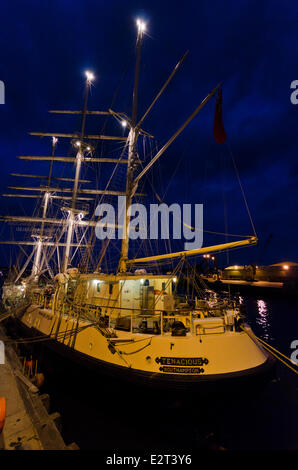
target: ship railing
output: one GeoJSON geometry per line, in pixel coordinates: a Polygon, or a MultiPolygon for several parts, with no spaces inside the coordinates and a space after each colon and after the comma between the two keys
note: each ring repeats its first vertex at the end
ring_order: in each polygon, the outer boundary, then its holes
{"type": "MultiPolygon", "coordinates": [[[[114,315],[107,315],[107,327],[119,329],[116,325],[111,325],[111,320],[123,319],[129,319],[129,327],[124,330],[132,332],[140,330],[140,326],[136,327],[136,319],[140,322],[150,320],[154,326],[150,329],[156,331],[156,334],[165,334],[168,330],[165,326],[165,321],[182,321],[191,334],[198,336],[210,334],[218,334],[234,328],[234,324],[232,318],[235,313],[234,308],[231,313],[230,319],[225,315],[224,310],[218,309],[217,315],[213,309],[213,316],[209,316],[212,309],[200,308],[191,310],[187,309],[174,312],[166,312],[162,310],[137,309],[103,306],[92,304],[75,304],[69,300],[65,303],[65,299],[57,302],[56,307],[60,314],[83,319],[90,321],[99,320],[102,316],[102,308],[114,311],[114,315]],[[127,315],[122,314],[122,310],[129,311],[127,315]]],[[[37,292],[30,293],[31,300],[42,308],[49,308],[53,307],[52,302],[53,295],[37,292]]]]}
{"type": "MultiPolygon", "coordinates": [[[[150,330],[155,331],[162,335],[168,332],[168,327],[165,327],[165,323],[168,321],[172,322],[177,321],[182,321],[191,334],[199,335],[202,334],[207,334],[207,330],[211,330],[215,327],[207,325],[213,322],[208,322],[209,318],[203,316],[202,312],[198,311],[180,312],[172,313],[161,311],[154,314],[148,314],[132,310],[129,314],[113,318],[115,321],[115,325],[111,325],[111,316],[109,316],[109,322],[108,324],[109,328],[113,327],[116,329],[124,329],[132,333],[137,329],[139,332],[140,328],[140,323],[150,321],[153,327],[148,329],[150,330]],[[205,322],[204,331],[199,332],[197,324],[199,322],[205,322]],[[121,318],[122,326],[118,324],[117,328],[117,320],[121,318]],[[136,327],[136,320],[138,321],[139,325],[136,327]],[[125,320],[129,320],[128,321],[125,327],[125,320]]],[[[214,317],[214,319],[220,322],[220,317],[214,317]]],[[[221,323],[226,327],[225,326],[224,322],[221,323]]]]}
{"type": "Polygon", "coordinates": [[[28,294],[27,298],[33,303],[39,306],[40,308],[44,308],[51,309],[52,307],[53,293],[46,294],[38,292],[32,292],[28,294]]]}
{"type": "MultiPolygon", "coordinates": [[[[132,333],[140,329],[140,323],[143,321],[150,321],[152,325],[151,331],[155,330],[155,334],[165,334],[168,330],[165,326],[165,321],[182,321],[191,334],[198,336],[210,334],[216,334],[223,333],[234,328],[233,318],[234,310],[230,319],[224,315],[208,316],[208,311],[196,310],[185,312],[175,312],[171,313],[167,312],[154,310],[154,313],[148,313],[148,309],[143,309],[114,308],[114,315],[107,315],[107,328],[123,329],[132,333]],[[124,324],[117,327],[117,320],[122,320],[124,324]],[[121,310],[129,310],[128,315],[123,315],[121,310]],[[125,325],[125,320],[129,320],[126,326],[125,325]],[[135,323],[138,322],[138,327],[135,323]]],[[[63,314],[68,313],[68,315],[73,314],[89,321],[93,321],[102,318],[101,313],[101,307],[97,305],[84,304],[76,305],[74,309],[70,308],[66,311],[65,307],[66,303],[62,303],[63,314]]]]}
{"type": "MultiPolygon", "coordinates": [[[[206,317],[200,316],[200,312],[196,311],[191,311],[187,314],[182,314],[178,312],[173,314],[169,314],[162,311],[156,314],[148,314],[148,315],[139,313],[135,314],[132,310],[131,314],[119,317],[123,320],[125,319],[129,320],[129,325],[125,329],[115,325],[115,329],[124,329],[133,333],[135,329],[140,330],[140,326],[136,327],[136,320],[141,321],[151,320],[152,327],[150,330],[159,334],[163,335],[169,331],[168,327],[165,327],[166,321],[182,321],[185,325],[186,329],[193,335],[199,336],[211,334],[221,334],[234,329],[234,321],[227,321],[225,316],[206,317]]],[[[109,318],[109,328],[111,327],[110,316],[109,318]]]]}

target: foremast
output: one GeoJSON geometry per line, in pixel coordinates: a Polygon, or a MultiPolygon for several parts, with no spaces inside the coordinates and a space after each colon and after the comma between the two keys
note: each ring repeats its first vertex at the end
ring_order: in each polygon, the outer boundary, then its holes
{"type": "Polygon", "coordinates": [[[66,271],[70,262],[70,250],[74,232],[76,216],[78,216],[82,211],[76,209],[76,205],[78,189],[78,185],[80,176],[82,161],[84,157],[84,153],[88,153],[91,149],[89,145],[86,145],[84,141],[85,127],[87,108],[88,101],[88,97],[90,89],[94,76],[91,72],[87,71],[86,74],[86,80],[84,102],[82,113],[82,120],[80,138],[75,144],[78,150],[76,155],[75,162],[75,175],[73,187],[71,207],[66,209],[68,212],[68,226],[65,250],[63,264],[63,272],[67,272],[66,271]]]}
{"type": "MultiPolygon", "coordinates": [[[[45,222],[47,215],[48,206],[51,195],[50,191],[46,191],[43,197],[43,207],[42,220],[39,234],[32,235],[32,237],[36,239],[36,246],[34,259],[31,274],[31,278],[35,281],[37,280],[40,272],[41,272],[42,268],[41,256],[42,252],[43,243],[48,237],[44,235],[45,229],[45,222]]],[[[47,187],[50,188],[51,184],[52,171],[53,167],[53,159],[50,162],[49,172],[47,182],[47,187]]],[[[52,151],[51,156],[54,157],[56,147],[58,140],[56,137],[52,137],[52,151]]]]}
{"type": "Polygon", "coordinates": [[[97,195],[125,196],[125,192],[86,188],[80,188],[78,183],[92,183],[88,180],[80,179],[81,167],[84,162],[115,164],[127,164],[129,160],[121,158],[93,157],[94,147],[85,140],[127,141],[127,137],[122,136],[94,135],[85,134],[86,115],[115,117],[119,120],[123,118],[121,113],[116,113],[112,110],[106,111],[93,111],[87,110],[88,99],[91,83],[94,78],[93,73],[86,71],[86,83],[83,109],[79,111],[52,110],[51,113],[66,114],[81,114],[82,116],[80,132],[69,134],[57,132],[29,132],[30,135],[52,138],[52,153],[48,156],[20,155],[19,159],[33,161],[50,161],[50,166],[48,176],[43,176],[32,174],[22,174],[12,173],[12,176],[45,179],[47,184],[38,186],[10,186],[9,189],[39,192],[39,194],[2,194],[7,197],[38,198],[42,197],[42,217],[12,216],[3,216],[2,221],[7,222],[20,222],[40,224],[33,236],[34,240],[30,241],[0,241],[0,244],[33,246],[33,249],[14,281],[17,282],[23,274],[29,263],[33,264],[30,279],[36,282],[45,264],[53,277],[48,263],[57,249],[58,269],[65,272],[70,264],[72,248],[91,248],[90,243],[83,242],[84,236],[77,242],[73,242],[74,233],[77,227],[93,228],[98,223],[94,220],[82,220],[86,212],[77,208],[77,201],[92,202],[97,195]],[[76,150],[75,158],[67,156],[55,156],[57,137],[71,139],[72,143],[76,150]],[[75,178],[56,177],[52,176],[53,162],[63,162],[75,165],[75,178]],[[55,199],[71,201],[70,206],[61,208],[67,214],[66,218],[54,218],[48,216],[49,203],[51,199],[55,199]],[[48,224],[62,228],[52,241],[49,236],[46,236],[45,230],[48,224]],[[52,184],[53,180],[73,182],[73,187],[56,187],[52,184]],[[64,248],[64,251],[60,268],[59,248],[64,248]],[[48,247],[52,247],[49,252],[45,251],[48,247]],[[60,240],[65,237],[65,241],[60,240]]]}

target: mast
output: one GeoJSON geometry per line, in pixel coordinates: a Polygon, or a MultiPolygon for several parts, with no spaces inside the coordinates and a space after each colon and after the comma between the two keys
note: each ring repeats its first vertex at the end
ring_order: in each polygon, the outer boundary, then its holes
{"type": "Polygon", "coordinates": [[[139,126],[137,126],[137,115],[138,95],[139,77],[140,69],[141,49],[143,34],[146,28],[146,24],[142,20],[137,20],[137,26],[138,30],[137,34],[136,55],[136,60],[134,84],[133,96],[132,113],[131,125],[128,140],[129,140],[128,147],[128,162],[126,182],[126,194],[123,221],[124,219],[123,236],[121,250],[121,255],[119,263],[119,268],[120,272],[126,272],[126,264],[128,259],[129,241],[129,235],[128,231],[130,218],[129,213],[129,207],[131,206],[134,186],[133,183],[133,176],[137,158],[136,147],[139,131],[139,126]]]}
{"type": "Polygon", "coordinates": [[[86,147],[84,141],[85,125],[86,119],[88,98],[89,92],[94,76],[90,71],[86,71],[86,83],[85,88],[84,101],[82,113],[82,123],[81,127],[80,140],[77,140],[75,144],[78,149],[76,156],[75,162],[75,166],[76,170],[72,194],[72,201],[71,208],[67,210],[69,211],[68,220],[68,227],[65,252],[63,263],[63,273],[67,270],[68,265],[70,261],[70,250],[72,242],[74,232],[75,222],[75,217],[77,212],[76,207],[76,203],[78,190],[78,186],[81,168],[82,161],[84,157],[84,150],[91,151],[90,147],[86,147]]]}
{"type": "MultiPolygon", "coordinates": [[[[36,240],[35,252],[33,264],[31,273],[31,277],[36,281],[40,272],[42,268],[41,261],[41,254],[43,245],[43,241],[48,237],[44,237],[45,220],[47,216],[48,203],[50,198],[50,193],[47,189],[43,198],[43,207],[42,220],[40,229],[40,233],[32,235],[36,240]]],[[[53,160],[51,160],[49,170],[47,181],[47,187],[46,189],[50,188],[52,175],[53,164],[53,160]]],[[[54,157],[55,150],[58,140],[56,137],[52,137],[52,151],[51,156],[54,157]]]]}
{"type": "MultiPolygon", "coordinates": [[[[77,201],[94,201],[96,195],[126,196],[126,192],[121,191],[81,188],[79,184],[92,182],[85,179],[80,179],[81,165],[85,162],[128,165],[128,158],[108,158],[104,157],[98,158],[93,158],[93,147],[85,140],[105,140],[118,142],[127,141],[127,137],[122,136],[92,135],[85,134],[86,114],[95,116],[102,115],[113,117],[122,122],[126,117],[124,113],[117,113],[111,110],[105,111],[93,111],[87,110],[89,91],[94,77],[92,73],[87,71],[83,106],[81,110],[55,110],[49,112],[63,114],[78,114],[82,115],[80,131],[69,134],[57,132],[29,132],[30,135],[52,138],[52,150],[51,155],[47,156],[22,155],[18,157],[23,160],[34,161],[50,161],[49,175],[20,174],[15,172],[12,176],[45,179],[47,184],[38,186],[10,186],[9,188],[14,190],[31,191],[37,192],[37,194],[2,194],[7,197],[36,198],[42,198],[43,209],[40,217],[7,216],[0,217],[1,221],[12,223],[24,222],[31,224],[41,224],[39,229],[33,236],[33,241],[0,241],[0,245],[5,244],[32,246],[33,248],[18,278],[22,275],[29,262],[34,262],[30,278],[36,281],[46,263],[49,271],[48,263],[56,250],[59,258],[59,247],[64,248],[64,258],[62,262],[61,270],[65,271],[68,267],[72,248],[90,248],[90,244],[84,244],[81,239],[78,243],[73,243],[73,238],[76,227],[81,226],[87,229],[97,225],[96,220],[81,220],[85,212],[76,207],[77,201]],[[57,143],[57,137],[70,139],[77,150],[76,158],[68,156],[56,156],[54,151],[57,143]],[[49,202],[54,199],[71,201],[70,206],[62,208],[68,215],[60,219],[51,217],[47,215],[49,202]],[[75,178],[56,177],[52,176],[54,162],[62,162],[75,164],[75,178]],[[45,235],[45,227],[49,224],[57,226],[62,228],[55,240],[49,240],[45,235]],[[63,187],[52,184],[53,180],[72,182],[72,187],[63,187]],[[43,250],[43,247],[52,247],[49,251],[43,250]],[[65,241],[61,242],[62,237],[66,236],[65,241]]],[[[140,133],[147,134],[140,129],[140,133]]]]}

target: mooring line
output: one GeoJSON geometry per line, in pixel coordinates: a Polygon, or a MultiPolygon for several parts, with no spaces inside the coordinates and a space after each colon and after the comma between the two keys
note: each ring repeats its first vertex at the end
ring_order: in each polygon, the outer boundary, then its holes
{"type": "Polygon", "coordinates": [[[283,357],[287,360],[292,363],[291,359],[270,345],[260,338],[258,337],[253,333],[246,330],[245,328],[241,327],[244,332],[245,332],[253,339],[255,338],[261,345],[263,347],[281,362],[296,374],[298,374],[298,370],[293,367],[290,365],[285,361],[278,356],[278,354],[283,357]]]}

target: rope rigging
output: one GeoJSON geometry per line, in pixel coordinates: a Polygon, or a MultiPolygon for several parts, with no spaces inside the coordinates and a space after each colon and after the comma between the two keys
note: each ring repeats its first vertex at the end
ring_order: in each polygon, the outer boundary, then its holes
{"type": "Polygon", "coordinates": [[[241,191],[242,195],[245,205],[248,215],[251,225],[254,235],[255,236],[257,236],[256,230],[248,204],[247,200],[242,183],[240,177],[238,169],[236,165],[236,163],[232,150],[231,145],[228,141],[227,143],[228,148],[232,161],[233,165],[237,178],[241,191]]]}

